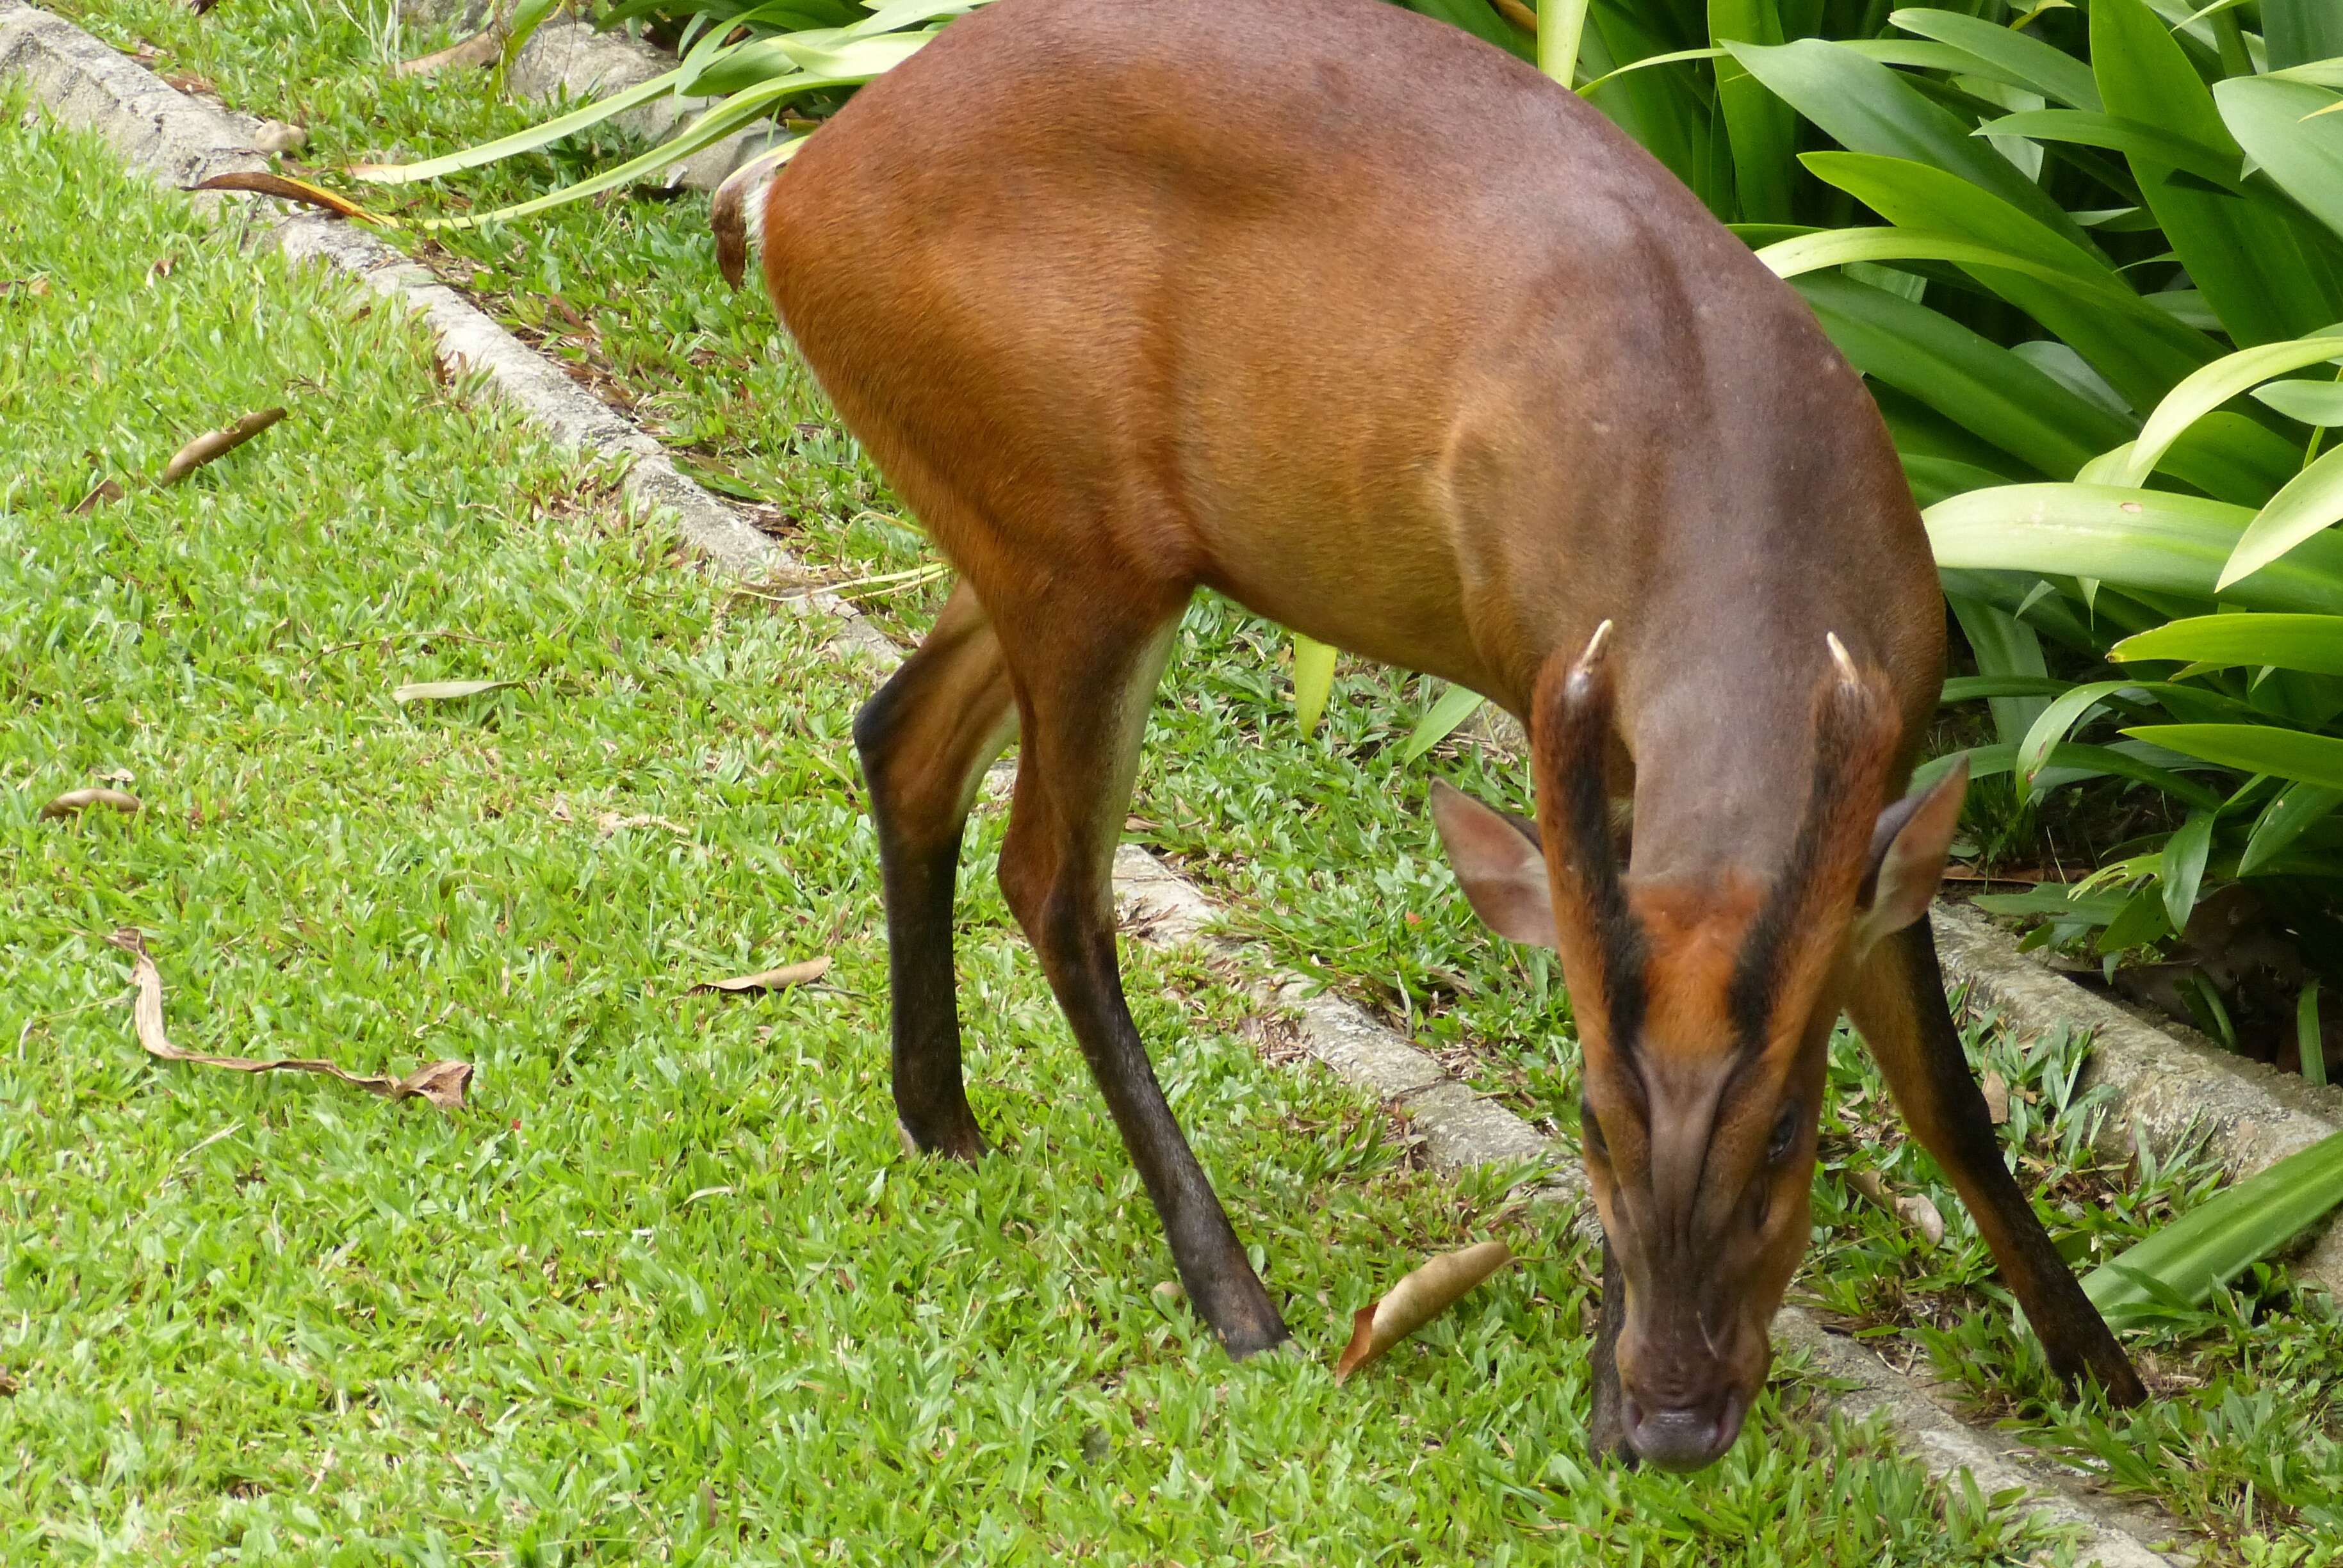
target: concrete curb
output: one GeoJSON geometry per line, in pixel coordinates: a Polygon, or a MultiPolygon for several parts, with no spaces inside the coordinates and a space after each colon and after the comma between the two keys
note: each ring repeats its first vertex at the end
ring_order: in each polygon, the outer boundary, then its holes
{"type": "MultiPolygon", "coordinates": [[[[436,335],[441,362],[479,371],[558,446],[591,458],[624,461],[628,498],[672,514],[689,543],[722,570],[795,572],[794,558],[677,470],[659,447],[417,265],[361,230],[253,199],[240,208],[289,256],[322,261],[419,312],[436,335]]],[[[1419,1133],[1431,1162],[1445,1170],[1496,1163],[1520,1168],[1534,1200],[1566,1204],[1583,1232],[1594,1225],[1582,1172],[1560,1148],[1511,1112],[1449,1077],[1438,1062],[1351,1004],[1320,995],[1302,976],[1280,971],[1252,990],[1257,1000],[1292,1015],[1302,1048],[1347,1081],[1377,1093],[1419,1133]]],[[[59,119],[102,134],[131,166],[178,186],[228,170],[266,167],[250,145],[256,121],[190,100],[72,25],[17,0],[0,0],[0,77],[25,75],[59,119]]],[[[1966,1468],[1986,1492],[2022,1487],[2036,1514],[2081,1532],[2083,1558],[2117,1568],[2151,1568],[2176,1562],[2152,1551],[2101,1502],[2074,1495],[2067,1480],[2026,1452],[2003,1449],[1933,1402],[1925,1392],[1793,1308],[1776,1321],[1782,1341],[1808,1346],[1825,1373],[1855,1385],[1838,1403],[1858,1415],[1883,1411],[1916,1461],[1941,1477],[1966,1468]]],[[[1115,884],[1124,920],[1133,939],[1158,945],[1193,943],[1228,957],[1247,949],[1210,933],[1216,910],[1202,893],[1143,849],[1127,845],[1115,858],[1115,884]]],[[[831,643],[891,669],[902,651],[841,599],[819,594],[792,608],[838,618],[831,643]]]]}
{"type": "MultiPolygon", "coordinates": [[[[2249,1176],[2343,1130],[2338,1098],[2271,1068],[2153,1026],[2021,952],[2008,935],[1972,909],[1940,902],[1933,911],[1933,927],[1946,979],[1966,986],[1971,1011],[1995,1011],[2005,1026],[2032,1037],[2063,1029],[2088,1032],[2094,1040],[2082,1081],[2110,1090],[2114,1107],[2097,1138],[2101,1151],[2118,1160],[2132,1154],[2135,1128],[2158,1151],[2170,1151],[2202,1135],[2236,1178],[2249,1176]]],[[[2296,1277],[2343,1296],[2343,1229],[2329,1229],[2293,1264],[2296,1277]]]]}

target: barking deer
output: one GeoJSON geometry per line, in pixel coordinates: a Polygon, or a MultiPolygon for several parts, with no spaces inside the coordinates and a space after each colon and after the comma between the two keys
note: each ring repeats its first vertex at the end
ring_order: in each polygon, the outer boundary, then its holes
{"type": "Polygon", "coordinates": [[[2142,1385],[2011,1178],[1946,1005],[1926,914],[1955,829],[1966,776],[1903,797],[1946,657],[1940,589],[1915,506],[1876,408],[1805,307],[1653,159],[1575,95],[1460,31],[1376,0],[998,0],[858,94],[773,182],[760,217],[766,281],[783,321],[837,407],[959,574],[931,634],[860,713],[855,729],[880,840],[890,950],[893,1098],[910,1146],[971,1161],[988,1147],[964,1092],[952,951],[956,862],[977,781],[1014,736],[1021,752],[999,875],[1160,1215],[1190,1301],[1236,1356],[1276,1347],[1289,1332],[1167,1106],[1121,992],[1110,873],[1151,700],[1185,604],[1201,585],[1326,644],[1463,684],[1516,715],[1530,736],[1535,825],[1435,786],[1433,815],[1471,904],[1503,936],[1558,949],[1584,1054],[1583,1154],[1605,1238],[1594,1434],[1599,1448],[1671,1468],[1698,1468],[1729,1448],[1769,1366],[1768,1325],[1805,1248],[1827,1038],[1844,1010],[1878,1059],[1910,1128],[1951,1176],[2058,1372],[2136,1401],[2142,1385]]]}

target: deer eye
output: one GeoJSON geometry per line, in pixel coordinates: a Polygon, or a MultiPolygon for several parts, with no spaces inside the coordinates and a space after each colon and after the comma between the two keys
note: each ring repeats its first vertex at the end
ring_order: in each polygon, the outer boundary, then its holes
{"type": "Polygon", "coordinates": [[[1795,1141],[1798,1129],[1798,1106],[1794,1102],[1784,1108],[1772,1132],[1767,1151],[1768,1161],[1777,1162],[1785,1158],[1795,1141]]]}

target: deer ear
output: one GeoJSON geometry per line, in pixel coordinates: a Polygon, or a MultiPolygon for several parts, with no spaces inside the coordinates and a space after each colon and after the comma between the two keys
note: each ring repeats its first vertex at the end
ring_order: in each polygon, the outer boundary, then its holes
{"type": "Polygon", "coordinates": [[[1546,867],[1536,838],[1513,817],[1492,809],[1435,779],[1431,788],[1431,805],[1435,824],[1453,869],[1474,910],[1491,929],[1513,940],[1553,949],[1557,942],[1546,867]]]}
{"type": "Polygon", "coordinates": [[[1968,780],[1968,759],[1964,756],[1940,781],[1894,804],[1881,813],[1875,829],[1855,934],[1855,951],[1858,959],[1883,938],[1922,919],[1940,883],[1968,780]]]}

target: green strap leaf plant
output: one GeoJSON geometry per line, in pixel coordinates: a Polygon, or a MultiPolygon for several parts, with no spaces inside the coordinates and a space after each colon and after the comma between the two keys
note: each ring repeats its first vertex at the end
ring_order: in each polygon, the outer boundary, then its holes
{"type": "Polygon", "coordinates": [[[2343,1134],[2338,1134],[2290,1156],[2258,1174],[2225,1190],[2091,1271],[2083,1282],[2085,1292],[2114,1328],[2135,1328],[2167,1314],[2197,1308],[2251,1264],[2277,1254],[2343,1201],[2343,1134]]]}

